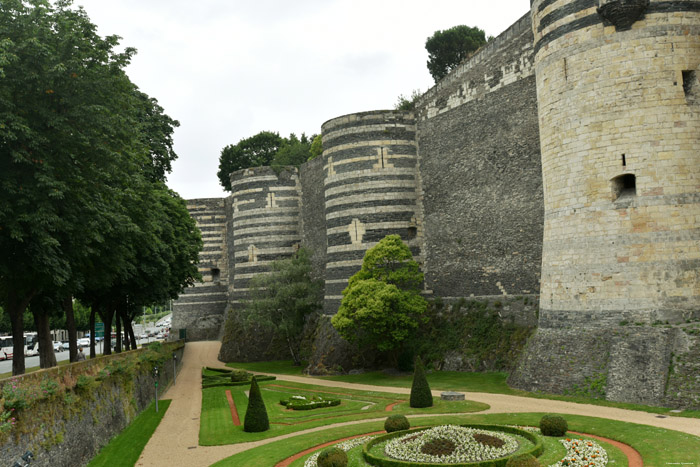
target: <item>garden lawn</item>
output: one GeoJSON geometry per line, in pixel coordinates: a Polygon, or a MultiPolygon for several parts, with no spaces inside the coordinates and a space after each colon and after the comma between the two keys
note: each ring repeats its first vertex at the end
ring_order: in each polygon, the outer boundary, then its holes
{"type": "Polygon", "coordinates": [[[155,402],[151,403],[143,412],[136,417],[128,427],[110,441],[88,465],[88,467],[133,467],[136,463],[146,445],[165,414],[170,404],[171,400],[159,400],[159,411],[155,413],[155,402]]]}
{"type": "MultiPolygon", "coordinates": [[[[501,372],[478,373],[443,371],[433,371],[426,374],[431,390],[493,393],[543,399],[557,400],[634,410],[673,416],[679,416],[691,418],[700,418],[700,410],[686,410],[680,413],[671,412],[670,408],[657,407],[596,399],[578,395],[559,395],[529,392],[510,388],[507,383],[507,373],[501,372]]],[[[382,371],[374,371],[356,375],[321,376],[316,378],[343,382],[391,387],[411,388],[412,374],[389,374],[382,371]]],[[[305,366],[299,367],[293,366],[291,361],[273,361],[271,362],[230,363],[226,366],[258,372],[283,374],[303,377],[302,370],[305,366]]]]}
{"type": "MultiPolygon", "coordinates": [[[[604,419],[583,416],[565,415],[571,430],[589,433],[613,439],[630,445],[642,454],[645,466],[662,467],[669,465],[700,465],[700,438],[683,433],[665,429],[604,419]]],[[[265,465],[271,466],[303,450],[326,442],[383,429],[383,420],[355,425],[333,428],[322,431],[278,441],[234,455],[215,464],[215,466],[265,465]]],[[[543,413],[526,413],[524,414],[482,414],[447,416],[438,416],[422,418],[410,418],[413,426],[445,424],[488,423],[537,426],[543,413]]],[[[615,462],[608,465],[626,466],[626,458],[620,457],[612,447],[609,452],[615,462]]],[[[548,449],[541,458],[548,466],[558,454],[550,454],[548,449]]],[[[303,467],[303,458],[292,463],[293,467],[303,467]]],[[[552,447],[552,440],[548,440],[546,447],[552,447]]],[[[561,456],[565,452],[560,450],[561,456]]]]}
{"type": "Polygon", "coordinates": [[[203,389],[202,410],[200,421],[199,444],[205,446],[231,444],[259,440],[320,426],[354,420],[385,417],[391,414],[440,413],[466,413],[486,410],[488,405],[471,401],[444,401],[434,397],[434,406],[427,409],[413,409],[408,406],[407,395],[361,391],[280,381],[264,381],[259,383],[270,422],[270,429],[264,432],[250,433],[243,431],[243,426],[234,426],[225,392],[230,390],[241,421],[243,424],[248,403],[247,396],[248,386],[215,387],[203,389]],[[294,395],[320,395],[324,397],[341,399],[341,405],[302,411],[290,410],[278,403],[282,399],[288,399],[294,395]],[[385,411],[388,405],[399,402],[390,412],[385,411]]]}

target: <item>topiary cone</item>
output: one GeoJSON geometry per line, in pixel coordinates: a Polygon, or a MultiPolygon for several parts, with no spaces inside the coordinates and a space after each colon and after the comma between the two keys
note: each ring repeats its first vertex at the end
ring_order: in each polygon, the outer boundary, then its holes
{"type": "Polygon", "coordinates": [[[424,368],[420,357],[417,357],[415,363],[414,373],[410,397],[410,407],[415,408],[420,408],[431,407],[433,404],[432,394],[426,377],[424,368]]]}
{"type": "Polygon", "coordinates": [[[248,403],[244,421],[244,432],[261,432],[269,429],[269,421],[264,402],[257,382],[254,375],[251,380],[248,403]]]}

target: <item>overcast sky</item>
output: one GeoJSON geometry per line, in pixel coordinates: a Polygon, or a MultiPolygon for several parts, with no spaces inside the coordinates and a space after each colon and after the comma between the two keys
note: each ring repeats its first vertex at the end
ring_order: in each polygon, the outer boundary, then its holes
{"type": "Polygon", "coordinates": [[[122,37],[122,45],[136,48],[138,52],[127,71],[133,82],[162,105],[167,114],[181,123],[174,133],[175,149],[179,156],[168,179],[168,185],[186,199],[225,196],[216,176],[221,148],[264,130],[278,132],[283,136],[320,133],[322,122],[348,113],[393,108],[400,93],[409,96],[414,88],[424,92],[434,84],[426,66],[425,40],[435,32],[461,24],[480,27],[489,35],[497,36],[529,10],[529,0],[198,0],[73,0],[83,6],[101,35],[117,34],[122,37]]]}

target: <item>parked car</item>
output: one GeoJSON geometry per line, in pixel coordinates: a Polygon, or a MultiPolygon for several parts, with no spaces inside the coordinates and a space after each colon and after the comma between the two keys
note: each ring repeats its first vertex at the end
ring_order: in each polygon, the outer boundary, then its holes
{"type": "Polygon", "coordinates": [[[38,342],[35,342],[34,344],[28,345],[25,352],[25,356],[35,356],[39,355],[38,346],[38,342]]]}
{"type": "Polygon", "coordinates": [[[77,342],[78,347],[89,347],[90,343],[90,339],[88,338],[80,338],[82,339],[78,339],[77,342]]]}
{"type": "Polygon", "coordinates": [[[54,352],[59,352],[64,350],[64,348],[62,342],[58,341],[54,341],[53,344],[54,352]]]}

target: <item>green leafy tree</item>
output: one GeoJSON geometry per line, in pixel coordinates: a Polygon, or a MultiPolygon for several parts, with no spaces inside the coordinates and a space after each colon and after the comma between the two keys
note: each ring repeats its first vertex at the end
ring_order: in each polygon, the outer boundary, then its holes
{"type": "Polygon", "coordinates": [[[247,321],[271,330],[285,341],[295,365],[301,365],[300,352],[304,325],[309,314],[317,312],[321,307],[321,286],[320,282],[311,278],[311,265],[309,253],[306,249],[300,248],[291,259],[278,260],[272,263],[270,273],[255,276],[251,281],[250,300],[247,305],[245,311],[247,321]]]}
{"type": "Polygon", "coordinates": [[[219,169],[217,173],[220,183],[225,190],[231,191],[230,179],[229,177],[232,172],[242,169],[252,167],[266,166],[270,165],[275,155],[284,143],[284,139],[279,136],[279,134],[267,131],[263,131],[253,136],[240,140],[237,144],[224,147],[221,152],[219,160],[219,169]]]}
{"type": "Polygon", "coordinates": [[[417,357],[415,362],[414,373],[410,395],[410,407],[415,408],[420,408],[431,407],[433,404],[432,394],[427,380],[424,366],[420,357],[417,357]]]}
{"type": "Polygon", "coordinates": [[[317,157],[323,154],[322,135],[319,134],[314,137],[311,146],[310,151],[310,155],[309,160],[315,159],[317,157]]]}
{"type": "Polygon", "coordinates": [[[404,111],[409,111],[414,110],[416,102],[422,95],[419,89],[414,89],[409,97],[402,95],[404,94],[399,95],[397,102],[395,105],[395,110],[404,111]]]}
{"type": "Polygon", "coordinates": [[[408,247],[403,243],[398,235],[389,235],[365,253],[361,270],[350,278],[348,286],[343,292],[343,298],[338,312],[332,319],[332,324],[342,337],[351,342],[355,342],[364,348],[373,348],[383,352],[389,352],[394,365],[402,347],[415,333],[422,322],[427,303],[420,293],[420,288],[423,282],[423,276],[408,247]]]}
{"type": "Polygon", "coordinates": [[[301,138],[297,138],[296,135],[292,133],[284,142],[276,154],[271,164],[274,167],[292,166],[297,167],[310,159],[312,142],[303,132],[301,138]]]}
{"type": "Polygon", "coordinates": [[[244,432],[261,432],[269,429],[269,420],[264,401],[258,384],[254,375],[251,381],[247,408],[244,420],[244,432]]]}
{"type": "Polygon", "coordinates": [[[425,47],[429,55],[427,66],[431,75],[436,82],[443,78],[466,58],[486,43],[485,32],[477,27],[469,27],[465,25],[460,25],[444,30],[438,30],[430,37],[426,41],[425,47]]]}

